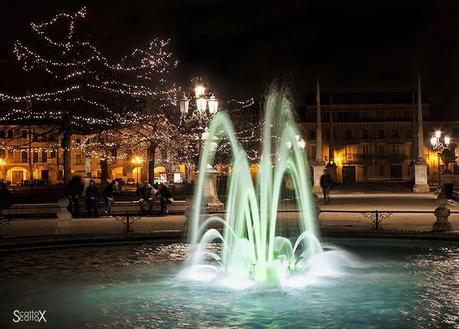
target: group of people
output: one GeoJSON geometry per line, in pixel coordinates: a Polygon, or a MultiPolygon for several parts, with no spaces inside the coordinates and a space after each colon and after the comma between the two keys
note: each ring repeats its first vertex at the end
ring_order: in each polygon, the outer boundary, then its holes
{"type": "Polygon", "coordinates": [[[152,185],[147,181],[145,181],[144,184],[137,189],[137,194],[140,196],[139,203],[142,213],[147,213],[147,210],[145,208],[145,202],[148,206],[148,213],[152,212],[154,202],[159,200],[160,204],[160,214],[163,215],[169,214],[168,213],[167,205],[173,202],[172,194],[169,188],[164,184],[157,185],[157,184],[152,185]]]}
{"type": "MultiPolygon", "coordinates": [[[[69,200],[69,209],[74,217],[80,217],[80,199],[84,191],[85,203],[88,217],[99,217],[99,203],[102,196],[105,202],[104,215],[111,215],[115,196],[120,194],[119,183],[115,180],[106,186],[100,194],[94,180],[91,180],[88,187],[84,190],[84,185],[80,176],[74,176],[65,187],[65,194],[69,200]]],[[[141,212],[146,215],[145,203],[148,204],[148,213],[152,213],[154,201],[160,201],[160,214],[165,216],[168,212],[167,205],[173,202],[172,194],[169,188],[164,184],[156,185],[152,186],[147,180],[145,183],[137,188],[137,194],[140,195],[139,203],[141,212]]]]}
{"type": "MultiPolygon", "coordinates": [[[[66,185],[64,189],[65,194],[69,200],[69,210],[75,218],[80,216],[80,200],[84,191],[85,200],[85,204],[87,209],[87,215],[90,217],[99,217],[99,204],[101,196],[94,180],[90,180],[88,187],[84,190],[84,185],[80,176],[74,176],[66,185]]],[[[116,194],[120,194],[117,181],[113,181],[104,187],[102,195],[105,201],[105,208],[104,213],[109,216],[112,212],[112,206],[114,201],[114,197],[116,194]]]]}

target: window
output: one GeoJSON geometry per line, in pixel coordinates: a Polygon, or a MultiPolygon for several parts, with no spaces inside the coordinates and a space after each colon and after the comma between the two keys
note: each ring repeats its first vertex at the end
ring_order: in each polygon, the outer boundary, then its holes
{"type": "Polygon", "coordinates": [[[400,153],[400,149],[399,145],[392,145],[392,154],[395,155],[399,155],[400,153]]]}
{"type": "Polygon", "coordinates": [[[378,153],[381,155],[383,155],[385,151],[385,149],[384,144],[378,144],[378,153]]]}
{"type": "Polygon", "coordinates": [[[33,152],[33,162],[36,163],[38,162],[38,152],[33,152]]]}
{"type": "Polygon", "coordinates": [[[117,150],[116,149],[112,149],[111,152],[111,156],[116,158],[117,154],[117,150]]]}
{"type": "Polygon", "coordinates": [[[52,159],[56,158],[56,151],[52,150],[50,154],[50,158],[52,159]]]}
{"type": "Polygon", "coordinates": [[[28,161],[28,156],[27,151],[22,151],[21,154],[21,162],[23,163],[27,163],[28,161]]]}
{"type": "Polygon", "coordinates": [[[33,135],[33,141],[36,142],[38,141],[38,134],[34,132],[33,135]]]}
{"type": "Polygon", "coordinates": [[[384,139],[384,131],[383,129],[379,129],[378,132],[378,138],[380,139],[384,139]]]}
{"type": "Polygon", "coordinates": [[[42,163],[46,163],[47,161],[47,153],[46,151],[42,151],[42,154],[41,159],[42,163]]]}
{"type": "Polygon", "coordinates": [[[368,139],[369,137],[369,133],[367,129],[364,129],[362,132],[362,138],[364,139],[368,139]]]}
{"type": "Polygon", "coordinates": [[[77,154],[75,160],[75,164],[78,165],[82,165],[83,161],[81,160],[83,159],[82,154],[77,154]]]}
{"type": "Polygon", "coordinates": [[[21,130],[21,138],[23,139],[27,139],[28,137],[28,131],[26,130],[21,130]]]}
{"type": "Polygon", "coordinates": [[[406,130],[406,138],[410,139],[412,138],[413,130],[410,128],[406,130]]]}
{"type": "Polygon", "coordinates": [[[0,133],[0,138],[5,138],[6,135],[4,130],[1,130],[0,133]]]}
{"type": "Polygon", "coordinates": [[[398,129],[392,129],[392,138],[394,139],[398,139],[400,138],[399,131],[398,129]]]}
{"type": "Polygon", "coordinates": [[[13,139],[13,130],[11,129],[10,128],[7,132],[7,138],[12,139],[13,139]]]}
{"type": "Polygon", "coordinates": [[[345,133],[345,139],[348,140],[352,139],[352,130],[346,130],[345,133]]]}
{"type": "Polygon", "coordinates": [[[370,154],[370,145],[368,144],[362,144],[362,151],[363,155],[367,155],[370,154]]]}

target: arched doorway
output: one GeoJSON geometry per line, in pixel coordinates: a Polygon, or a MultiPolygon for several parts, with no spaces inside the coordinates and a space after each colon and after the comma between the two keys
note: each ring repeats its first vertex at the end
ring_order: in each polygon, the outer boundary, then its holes
{"type": "Polygon", "coordinates": [[[126,176],[125,173],[124,167],[116,167],[112,169],[112,179],[120,178],[124,178],[126,176]]]}
{"type": "Polygon", "coordinates": [[[167,172],[165,167],[161,166],[158,166],[154,168],[154,182],[157,183],[166,183],[167,181],[167,172]]]}
{"type": "Polygon", "coordinates": [[[142,167],[134,167],[132,171],[132,177],[135,179],[136,183],[136,184],[140,184],[142,181],[142,167]]]}
{"type": "Polygon", "coordinates": [[[7,177],[7,180],[11,181],[12,184],[18,184],[28,177],[28,170],[22,167],[13,167],[9,169],[8,169],[6,177],[7,177]]]}

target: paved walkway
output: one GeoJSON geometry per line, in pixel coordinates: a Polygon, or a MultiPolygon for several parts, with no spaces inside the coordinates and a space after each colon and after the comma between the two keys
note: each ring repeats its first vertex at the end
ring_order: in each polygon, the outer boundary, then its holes
{"type": "MultiPolygon", "coordinates": [[[[437,206],[433,194],[402,194],[380,194],[366,194],[332,195],[331,205],[323,205],[322,199],[317,200],[319,207],[323,210],[339,210],[344,212],[334,213],[321,212],[320,217],[320,228],[324,231],[371,231],[371,221],[358,213],[345,213],[345,211],[382,210],[411,210],[432,212],[437,206]]],[[[19,238],[32,237],[54,236],[57,223],[57,219],[13,219],[9,225],[3,227],[0,231],[0,243],[19,238]]],[[[185,215],[173,215],[161,217],[144,217],[139,221],[133,224],[134,234],[152,234],[174,236],[178,238],[185,236],[185,215]]],[[[385,232],[395,231],[400,232],[408,231],[413,232],[430,232],[435,219],[434,213],[412,214],[394,214],[389,218],[382,221],[382,227],[385,232]]],[[[123,235],[123,224],[112,217],[100,217],[98,218],[84,218],[72,220],[73,236],[123,235]]],[[[279,214],[279,227],[285,231],[297,231],[298,214],[290,202],[290,212],[283,212],[279,214]]],[[[454,233],[459,235],[459,213],[451,215],[450,219],[454,233]]],[[[450,210],[459,212],[459,204],[450,204],[450,210]]],[[[289,208],[289,204],[284,202],[284,209],[289,208]]]]}

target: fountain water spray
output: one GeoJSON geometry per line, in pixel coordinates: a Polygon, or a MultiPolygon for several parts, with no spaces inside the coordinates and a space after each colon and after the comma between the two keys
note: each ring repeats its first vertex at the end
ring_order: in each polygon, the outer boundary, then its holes
{"type": "Polygon", "coordinates": [[[192,265],[185,271],[187,278],[210,281],[218,273],[226,274],[227,278],[235,279],[239,282],[278,283],[295,273],[303,271],[308,261],[322,252],[322,248],[317,238],[318,234],[315,206],[312,196],[308,170],[309,166],[303,150],[298,147],[297,138],[299,134],[291,111],[292,103],[286,88],[279,89],[274,84],[265,100],[265,115],[262,140],[262,151],[256,185],[253,184],[246,153],[236,138],[233,126],[227,113],[222,112],[215,115],[209,126],[209,134],[200,157],[199,174],[194,196],[190,227],[190,240],[195,248],[191,259],[192,265]],[[224,218],[214,215],[202,222],[203,188],[207,167],[213,165],[216,147],[223,139],[227,139],[231,145],[232,155],[232,169],[229,181],[224,218]],[[284,175],[289,175],[292,179],[298,205],[300,234],[294,242],[282,236],[276,236],[276,225],[278,218],[278,207],[284,175]],[[220,255],[207,249],[211,242],[222,242],[222,249],[220,255]],[[223,233],[208,226],[219,222],[223,227],[223,233]],[[205,260],[212,259],[212,264],[205,260]]]}

